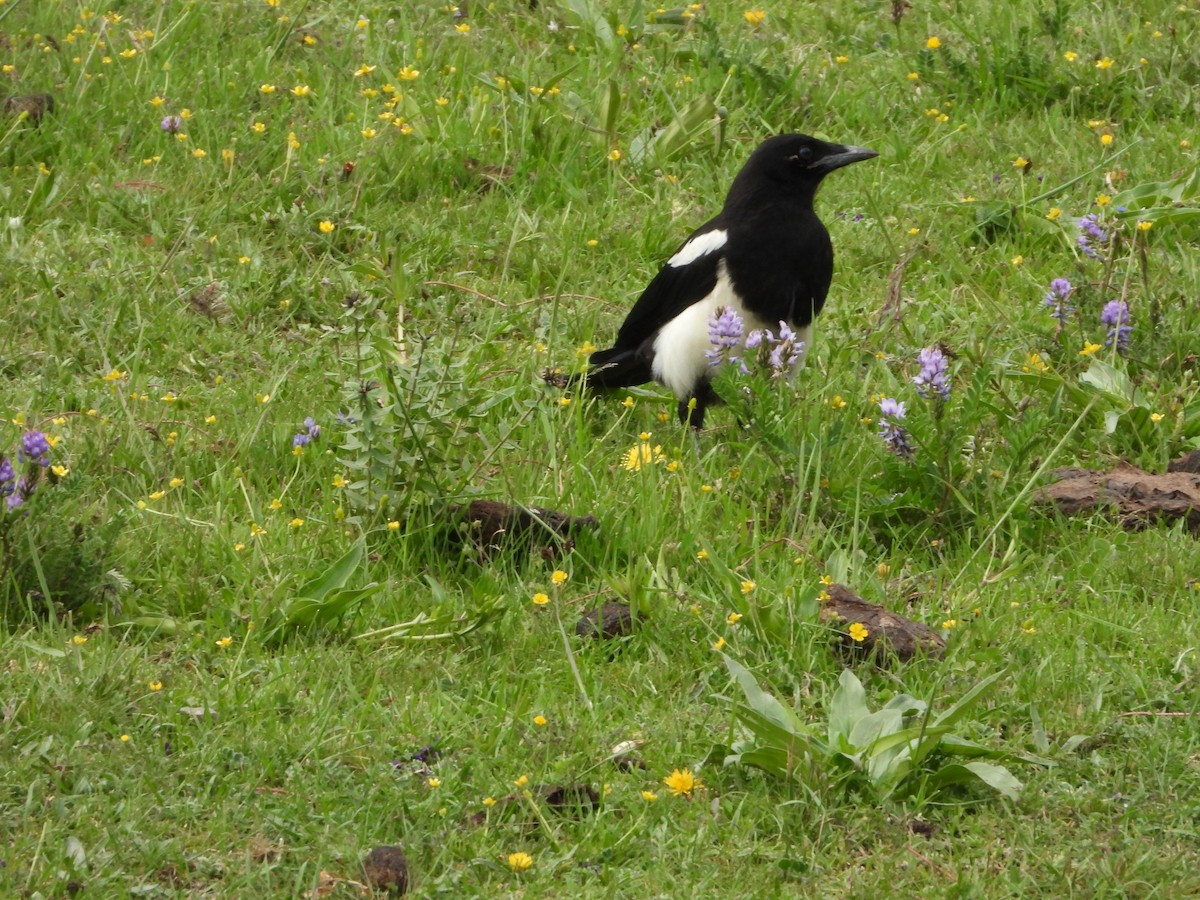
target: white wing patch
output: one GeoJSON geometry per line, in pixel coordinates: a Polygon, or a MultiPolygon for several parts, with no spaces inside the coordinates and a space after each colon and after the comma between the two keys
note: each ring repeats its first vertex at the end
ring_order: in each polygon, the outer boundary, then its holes
{"type": "Polygon", "coordinates": [[[727,232],[722,229],[715,229],[693,238],[677,251],[675,255],[668,260],[668,265],[675,268],[686,266],[699,258],[722,248],[727,243],[727,232]]]}
{"type": "MultiPolygon", "coordinates": [[[[734,288],[723,261],[718,265],[717,282],[709,294],[687,308],[661,328],[654,341],[652,375],[681,399],[689,398],[709,366],[707,353],[712,347],[708,326],[709,320],[718,307],[724,306],[734,309],[743,320],[745,332],[770,326],[745,309],[734,288]]],[[[712,234],[720,234],[724,244],[724,232],[711,232],[684,246],[677,256],[681,256],[692,248],[694,244],[712,234]]]]}

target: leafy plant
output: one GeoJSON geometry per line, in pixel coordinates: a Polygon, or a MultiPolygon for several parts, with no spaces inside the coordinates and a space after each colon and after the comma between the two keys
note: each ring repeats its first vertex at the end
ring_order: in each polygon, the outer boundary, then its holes
{"type": "Polygon", "coordinates": [[[831,701],[826,732],[822,737],[806,724],[792,710],[761,688],[752,674],[739,663],[725,655],[725,665],[742,690],[744,703],[732,703],[735,721],[749,732],[749,737],[733,744],[724,764],[753,766],[780,778],[796,779],[814,766],[828,766],[845,784],[868,788],[878,801],[909,796],[924,800],[955,784],[982,784],[1011,799],[1019,799],[1023,784],[1003,765],[983,760],[1017,760],[1043,765],[1051,763],[1031,756],[994,750],[952,733],[977,701],[1004,673],[998,672],[982,680],[946,711],[934,717],[926,702],[901,693],[873,713],[868,706],[862,684],[851,670],[843,670],[831,701]]]}
{"type": "Polygon", "coordinates": [[[270,612],[264,626],[264,642],[279,643],[294,633],[336,626],[352,614],[361,602],[377,591],[380,585],[374,582],[360,588],[348,588],[347,584],[361,564],[365,553],[365,541],[360,537],[347,553],[323,571],[299,587],[270,612]]]}

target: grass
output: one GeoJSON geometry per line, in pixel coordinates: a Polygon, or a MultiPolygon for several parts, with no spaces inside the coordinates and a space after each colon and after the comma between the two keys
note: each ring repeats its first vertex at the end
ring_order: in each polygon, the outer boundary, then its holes
{"type": "Polygon", "coordinates": [[[466,896],[1181,896],[1196,893],[1197,606],[1200,549],[1179,523],[1129,533],[1105,516],[1067,520],[1034,511],[1030,494],[1057,465],[1107,467],[1124,458],[1153,471],[1200,442],[1194,336],[1200,328],[1195,127],[1200,8],[1193,2],[918,5],[893,24],[887,4],[776,4],[754,25],[744,4],[667,9],[595,2],[471,4],[465,19],[436,4],[130,2],[109,8],[10,1],[0,4],[4,96],[51,92],[57,105],[38,120],[8,111],[0,127],[2,453],[35,427],[57,437],[48,473],[24,508],[0,519],[5,629],[0,891],[7,895],[358,896],[359,860],[376,844],[404,845],[416,894],[466,896]],[[717,208],[734,173],[758,140],[790,129],[877,148],[881,158],[834,174],[818,201],[838,252],[838,271],[806,370],[793,388],[721,376],[734,410],[715,409],[697,455],[662,390],[560,395],[540,381],[545,366],[578,367],[585,342],[602,346],[661,261],[717,208]],[[880,802],[832,767],[790,781],[721,762],[735,732],[718,642],[806,721],[823,728],[843,664],[837,632],[815,619],[823,575],[945,634],[948,654],[887,669],[855,664],[872,709],[903,692],[944,710],[987,676],[1004,673],[961,728],[989,748],[1047,757],[1054,766],[1011,766],[1026,787],[1016,803],[974,788],[880,802]],[[454,535],[448,507],[485,497],[598,518],[552,560],[510,549],[486,559],[454,535]],[[377,586],[345,621],[269,634],[264,626],[362,538],[365,558],[334,590],[377,586]],[[633,603],[644,620],[615,647],[573,637],[577,615],[613,598],[633,603]],[[952,353],[952,398],[942,407],[915,394],[916,351],[939,342],[952,353]],[[918,454],[911,464],[890,455],[878,437],[879,395],[904,399],[918,454]],[[602,796],[590,814],[553,811],[539,788],[581,782],[602,796]],[[1126,299],[1135,329],[1125,355],[1104,346],[1103,305],[1126,299]],[[1078,251],[1076,219],[1092,212],[1116,235],[1096,261],[1078,251]],[[1041,300],[1055,277],[1071,279],[1075,311],[1060,332],[1041,300]],[[631,471],[622,463],[645,431],[663,458],[631,471]],[[672,797],[663,777],[690,767],[704,787],[672,797]],[[636,739],[645,769],[614,766],[612,747],[636,739]],[[426,615],[406,637],[363,636],[426,615]],[[294,455],[307,416],[322,434],[294,455]],[[520,874],[506,862],[518,850],[534,859],[520,874]]]}

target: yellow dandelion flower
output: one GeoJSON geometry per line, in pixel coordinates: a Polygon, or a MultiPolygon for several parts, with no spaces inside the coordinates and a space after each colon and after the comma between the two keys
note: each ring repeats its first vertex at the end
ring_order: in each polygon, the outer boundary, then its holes
{"type": "Polygon", "coordinates": [[[1101,345],[1099,344],[1089,342],[1085,342],[1083,348],[1079,351],[1079,355],[1084,356],[1091,356],[1101,349],[1101,345]]]}
{"type": "Polygon", "coordinates": [[[554,586],[562,586],[569,578],[569,574],[560,569],[554,571],[551,576],[551,581],[554,586]]]}
{"type": "Polygon", "coordinates": [[[1157,424],[1162,421],[1166,417],[1161,413],[1156,412],[1150,414],[1150,418],[1153,424],[1157,424]]]}
{"type": "Polygon", "coordinates": [[[753,592],[756,588],[756,583],[751,580],[743,580],[740,584],[740,590],[743,595],[747,595],[753,592]]]}
{"type": "Polygon", "coordinates": [[[835,63],[840,64],[844,64],[849,62],[849,56],[845,55],[836,55],[835,58],[835,63]]]}
{"type": "Polygon", "coordinates": [[[336,226],[331,220],[321,220],[318,226],[319,231],[324,234],[330,234],[335,230],[336,226]]]}
{"type": "Polygon", "coordinates": [[[925,45],[927,49],[934,50],[939,49],[941,45],[939,37],[935,35],[928,38],[925,45]]]}
{"type": "Polygon", "coordinates": [[[947,630],[951,630],[957,627],[959,623],[954,619],[946,619],[942,624],[942,628],[947,630]]]}
{"type": "Polygon", "coordinates": [[[493,807],[497,802],[494,797],[489,796],[484,798],[482,805],[487,808],[493,807]]]}
{"type": "Polygon", "coordinates": [[[427,780],[427,785],[431,788],[437,788],[441,786],[441,780],[436,777],[429,777],[427,780]]]}
{"type": "Polygon", "coordinates": [[[648,803],[655,802],[658,798],[657,793],[647,790],[641,791],[641,796],[644,801],[648,803]]]}
{"type": "Polygon", "coordinates": [[[708,550],[702,549],[697,553],[696,558],[701,561],[709,559],[709,555],[708,550]]]}
{"type": "Polygon", "coordinates": [[[868,629],[860,623],[856,622],[850,625],[848,633],[851,638],[856,642],[863,642],[869,633],[868,629]]]}
{"type": "Polygon", "coordinates": [[[456,31],[461,34],[466,34],[470,32],[471,28],[470,24],[466,23],[460,23],[454,26],[456,31]]]}
{"type": "Polygon", "coordinates": [[[157,692],[161,691],[163,686],[160,681],[155,680],[148,683],[148,689],[152,692],[157,692]]]}
{"type": "Polygon", "coordinates": [[[717,641],[713,645],[713,649],[716,651],[720,651],[726,646],[726,641],[724,637],[719,637],[717,641]]]}
{"type": "Polygon", "coordinates": [[[412,81],[417,79],[420,75],[420,71],[410,66],[406,65],[397,72],[396,77],[403,81],[412,81]]]}
{"type": "Polygon", "coordinates": [[[622,157],[622,153],[619,148],[614,148],[609,152],[607,157],[609,161],[614,162],[619,161],[622,157]]]}
{"type": "Polygon", "coordinates": [[[215,642],[218,647],[224,649],[229,647],[233,642],[232,636],[225,636],[215,642]]]}
{"type": "Polygon", "coordinates": [[[700,780],[696,778],[693,772],[687,769],[676,769],[663,778],[663,782],[674,795],[691,797],[692,793],[703,786],[700,780]]]}
{"type": "Polygon", "coordinates": [[[513,782],[515,786],[519,788],[523,788],[527,786],[529,780],[527,775],[522,775],[517,779],[513,782]]]}
{"type": "Polygon", "coordinates": [[[736,626],[742,617],[741,613],[732,612],[727,615],[726,621],[727,625],[736,626]]]}
{"type": "Polygon", "coordinates": [[[1066,51],[1063,55],[1064,59],[1069,62],[1075,62],[1078,58],[1078,53],[1071,51],[1066,51]]]}
{"type": "Polygon", "coordinates": [[[290,93],[294,96],[300,98],[307,97],[311,92],[310,87],[306,84],[297,84],[290,89],[290,93]]]}
{"type": "Polygon", "coordinates": [[[762,24],[766,16],[766,12],[761,9],[752,9],[744,11],[743,16],[746,22],[752,26],[757,26],[762,24]]]}
{"type": "Polygon", "coordinates": [[[1019,168],[1024,168],[1029,165],[1029,161],[1021,156],[1019,156],[1013,160],[1013,166],[1019,168]]]}
{"type": "Polygon", "coordinates": [[[1148,231],[1152,228],[1154,223],[1151,221],[1143,220],[1138,222],[1136,227],[1138,231],[1143,233],[1148,231]]]}
{"type": "Polygon", "coordinates": [[[536,715],[533,720],[535,725],[539,727],[544,727],[547,723],[547,719],[541,715],[536,715]]]}
{"type": "Polygon", "coordinates": [[[192,151],[193,156],[198,159],[204,159],[207,155],[206,151],[200,148],[197,148],[192,151]]]}
{"type": "Polygon", "coordinates": [[[1112,201],[1112,196],[1103,193],[1098,195],[1095,200],[1095,204],[1100,207],[1104,207],[1110,205],[1112,201]]]}
{"type": "Polygon", "coordinates": [[[1095,67],[1102,70],[1110,69],[1114,64],[1114,60],[1106,56],[1096,61],[1095,67]]]}
{"type": "Polygon", "coordinates": [[[1063,212],[1061,208],[1053,207],[1046,213],[1045,217],[1049,220],[1054,221],[1060,218],[1063,212]]]}
{"type": "Polygon", "coordinates": [[[72,643],[77,646],[81,646],[86,643],[87,643],[88,639],[85,635],[76,635],[72,637],[72,643]]]}
{"type": "Polygon", "coordinates": [[[532,596],[531,601],[533,603],[540,606],[545,605],[549,602],[549,596],[544,592],[537,592],[532,596]]]}
{"type": "Polygon", "coordinates": [[[263,83],[259,89],[261,93],[268,94],[274,93],[276,90],[276,86],[272,84],[268,83],[263,83]]]}
{"type": "Polygon", "coordinates": [[[533,857],[529,854],[520,850],[519,852],[512,853],[507,856],[507,865],[516,873],[524,872],[532,867],[534,863],[533,857]]]}

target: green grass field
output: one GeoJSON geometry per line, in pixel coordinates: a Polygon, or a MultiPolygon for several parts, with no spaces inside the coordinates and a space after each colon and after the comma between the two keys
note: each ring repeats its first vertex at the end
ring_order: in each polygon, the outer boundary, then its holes
{"type": "Polygon", "coordinates": [[[580,0],[425,3],[131,0],[113,5],[0,0],[0,375],[0,496],[0,664],[0,896],[362,897],[362,858],[377,844],[403,845],[415,896],[642,897],[1179,897],[1200,895],[1200,628],[1200,549],[1182,521],[1127,532],[1111,514],[1064,519],[1033,503],[1056,467],[1110,468],[1122,460],[1155,472],[1200,444],[1200,132],[1200,2],[1002,2],[756,2],[673,7],[580,0]],[[543,383],[543,369],[581,370],[589,345],[603,347],[658,266],[719,207],[732,178],[758,141],[787,130],[875,148],[881,157],[830,175],[817,200],[839,263],[806,367],[792,386],[727,371],[716,384],[728,401],[693,443],[664,389],[566,394],[543,383]],[[817,615],[832,582],[938,631],[946,656],[878,666],[843,649],[852,640],[817,615]],[[848,707],[838,680],[850,665],[872,710],[887,705],[928,747],[883,775],[867,762],[884,744],[824,745],[848,707]],[[486,499],[595,518],[599,528],[484,547],[463,505],[486,499]],[[637,611],[634,633],[608,642],[575,637],[579,615],[616,600],[637,611]],[[744,742],[778,743],[786,712],[754,723],[736,666],[793,713],[791,753],[744,742]],[[951,356],[948,400],[919,396],[917,352],[937,344],[951,356]],[[880,434],[881,397],[905,402],[913,459],[891,453],[880,434]],[[994,790],[953,761],[966,739],[1013,780],[994,790]],[[966,698],[942,745],[935,717],[966,698]],[[636,763],[612,755],[635,741],[636,763]],[[553,803],[556,786],[583,802],[553,803]]]}

